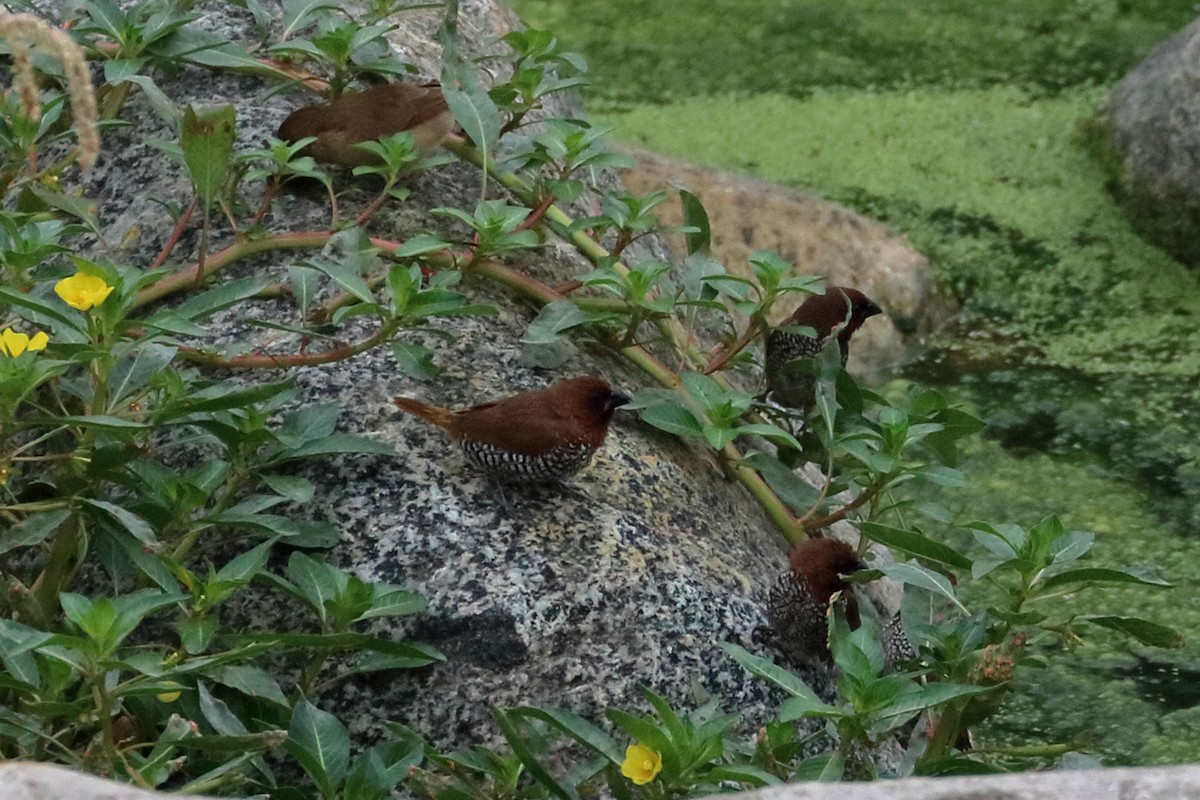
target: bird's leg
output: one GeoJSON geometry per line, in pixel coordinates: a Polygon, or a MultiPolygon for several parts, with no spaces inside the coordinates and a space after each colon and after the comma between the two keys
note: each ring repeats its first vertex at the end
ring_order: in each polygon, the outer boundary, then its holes
{"type": "Polygon", "coordinates": [[[558,488],[567,493],[582,501],[588,501],[591,499],[583,488],[575,484],[564,479],[561,479],[555,482],[558,488]]]}
{"type": "Polygon", "coordinates": [[[501,507],[507,512],[512,512],[512,505],[508,502],[506,494],[503,487],[503,483],[501,479],[493,475],[489,475],[488,480],[499,497],[501,507]]]}

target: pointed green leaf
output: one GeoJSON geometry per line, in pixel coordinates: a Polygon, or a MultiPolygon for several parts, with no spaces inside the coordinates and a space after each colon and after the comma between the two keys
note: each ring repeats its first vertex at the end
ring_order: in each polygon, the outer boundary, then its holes
{"type": "Polygon", "coordinates": [[[180,143],[185,163],[197,192],[203,202],[208,205],[218,198],[232,159],[235,134],[235,111],[233,105],[225,104],[212,108],[199,110],[189,105],[184,112],[180,143]]]}
{"type": "Polygon", "coordinates": [[[1077,620],[1090,623],[1126,634],[1149,646],[1168,648],[1180,648],[1187,642],[1183,636],[1173,628],[1135,617],[1104,615],[1084,615],[1076,618],[1077,620]]]}

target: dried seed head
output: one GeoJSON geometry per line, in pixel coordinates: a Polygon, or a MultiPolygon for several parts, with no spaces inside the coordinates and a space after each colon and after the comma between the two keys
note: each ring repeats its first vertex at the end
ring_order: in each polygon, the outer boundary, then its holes
{"type": "Polygon", "coordinates": [[[41,47],[53,53],[62,64],[70,101],[73,125],[78,138],[78,159],[82,168],[87,169],[93,165],[99,153],[100,140],[96,124],[98,115],[94,91],[83,51],[67,34],[52,27],[43,20],[33,14],[1,14],[0,19],[0,37],[10,42],[14,73],[13,87],[19,92],[23,108],[31,120],[40,119],[40,107],[32,61],[32,48],[41,47]]]}

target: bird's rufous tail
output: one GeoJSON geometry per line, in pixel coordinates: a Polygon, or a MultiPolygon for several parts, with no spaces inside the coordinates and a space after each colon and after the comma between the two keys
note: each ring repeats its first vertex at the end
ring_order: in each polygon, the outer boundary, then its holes
{"type": "Polygon", "coordinates": [[[433,424],[443,428],[448,428],[456,413],[451,410],[425,403],[415,399],[396,395],[394,399],[395,404],[402,410],[417,416],[433,424]]]}

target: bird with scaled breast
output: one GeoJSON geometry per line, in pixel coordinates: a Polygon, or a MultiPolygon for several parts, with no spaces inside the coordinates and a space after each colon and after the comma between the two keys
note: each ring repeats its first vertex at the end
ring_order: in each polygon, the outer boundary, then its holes
{"type": "Polygon", "coordinates": [[[522,393],[455,412],[411,398],[399,396],[393,399],[399,408],[444,429],[461,448],[468,462],[499,482],[542,482],[563,480],[586,466],[603,443],[615,410],[631,401],[628,396],[615,390],[598,376],[584,376],[561,381],[545,388],[522,393]]]}
{"type": "Polygon", "coordinates": [[[848,361],[850,339],[867,319],[882,312],[878,306],[857,289],[829,285],[824,294],[807,297],[783,323],[770,331],[766,340],[766,380],[770,398],[781,405],[797,409],[806,415],[815,400],[816,380],[813,364],[829,336],[840,326],[837,337],[843,368],[848,361]],[[812,328],[816,336],[786,330],[791,326],[812,328]]]}
{"type": "Polygon", "coordinates": [[[278,131],[279,138],[290,143],[309,137],[316,137],[316,141],[305,146],[299,153],[322,161],[345,166],[360,166],[376,163],[377,156],[354,145],[404,131],[412,131],[416,148],[427,151],[438,146],[454,128],[454,120],[439,85],[399,82],[377,86],[358,92],[346,92],[326,105],[309,106],[296,110],[285,119],[278,131]]]}
{"type": "MultiPolygon", "coordinates": [[[[868,567],[855,550],[842,541],[831,538],[810,538],[797,545],[789,554],[789,569],[782,573],[768,594],[767,613],[772,643],[789,662],[798,667],[830,662],[828,639],[830,606],[836,593],[841,592],[848,624],[852,631],[860,628],[861,620],[856,594],[845,577],[868,567]]],[[[881,635],[885,671],[890,671],[916,656],[904,630],[898,612],[886,625],[881,635]]]]}

